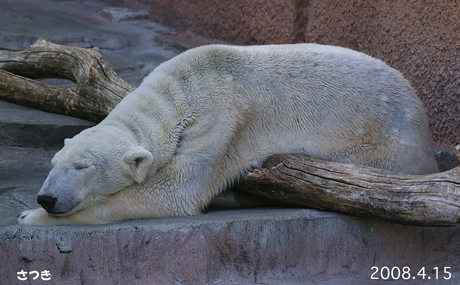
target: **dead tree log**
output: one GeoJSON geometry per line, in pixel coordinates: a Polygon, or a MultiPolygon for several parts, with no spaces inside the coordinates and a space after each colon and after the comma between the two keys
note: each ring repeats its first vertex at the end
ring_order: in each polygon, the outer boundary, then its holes
{"type": "MultiPolygon", "coordinates": [[[[419,176],[394,173],[368,167],[321,160],[301,155],[275,155],[264,163],[263,168],[247,173],[242,184],[234,188],[235,192],[274,199],[279,201],[318,209],[371,217],[406,224],[429,226],[458,225],[460,220],[460,167],[441,173],[419,176]]],[[[56,45],[41,39],[28,49],[20,52],[0,51],[0,82],[0,100],[16,103],[51,112],[73,116],[97,122],[103,119],[129,91],[135,88],[118,77],[98,48],[86,49],[56,45]],[[78,85],[67,88],[50,85],[32,80],[34,78],[62,78],[74,81],[78,85]]]]}
{"type": "Polygon", "coordinates": [[[86,49],[77,47],[71,47],[54,44],[44,39],[40,39],[27,50],[17,52],[5,51],[0,51],[0,100],[11,102],[50,112],[72,116],[96,122],[102,121],[126,94],[136,88],[119,77],[108,62],[102,55],[99,48],[86,49]],[[77,84],[72,87],[60,87],[32,80],[40,78],[59,78],[71,80],[77,84]]]}
{"type": "Polygon", "coordinates": [[[405,224],[427,226],[440,226],[457,225],[460,221],[460,167],[445,172],[427,175],[410,175],[386,171],[364,166],[328,161],[301,155],[280,155],[271,156],[263,165],[263,169],[257,169],[246,174],[243,182],[232,190],[239,193],[274,199],[280,201],[317,209],[377,218],[384,220],[405,224]]]}

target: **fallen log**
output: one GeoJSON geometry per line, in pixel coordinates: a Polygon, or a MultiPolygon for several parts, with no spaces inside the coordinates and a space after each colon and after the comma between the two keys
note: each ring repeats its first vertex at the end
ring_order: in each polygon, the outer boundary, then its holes
{"type": "Polygon", "coordinates": [[[63,46],[52,43],[44,39],[40,39],[27,50],[17,52],[7,51],[0,51],[0,100],[6,101],[46,111],[80,118],[96,122],[101,121],[121,100],[127,94],[136,88],[118,76],[108,62],[103,56],[99,48],[88,49],[76,47],[63,46]],[[77,84],[72,87],[60,87],[33,80],[41,78],[58,78],[71,80],[77,84]]]}
{"type": "Polygon", "coordinates": [[[246,174],[242,183],[234,187],[233,191],[243,194],[273,199],[279,201],[321,210],[325,210],[375,218],[398,223],[423,226],[450,226],[460,224],[460,167],[445,172],[426,175],[411,175],[386,171],[365,166],[328,161],[297,154],[279,154],[271,157],[265,161],[261,169],[256,169],[246,174]]]}
{"type": "MultiPolygon", "coordinates": [[[[404,224],[427,226],[444,226],[457,225],[460,221],[460,166],[442,173],[416,176],[390,172],[369,167],[322,160],[301,155],[275,155],[265,162],[262,169],[257,169],[246,174],[243,183],[234,188],[235,192],[274,199],[280,201],[307,207],[381,219],[404,224]]],[[[119,77],[97,48],[88,49],[56,45],[40,38],[36,43],[26,50],[18,52],[0,51],[0,99],[50,112],[72,116],[96,122],[102,120],[124,96],[136,88],[119,77]],[[72,87],[60,87],[32,80],[36,78],[62,78],[74,81],[76,85],[72,87]]]]}

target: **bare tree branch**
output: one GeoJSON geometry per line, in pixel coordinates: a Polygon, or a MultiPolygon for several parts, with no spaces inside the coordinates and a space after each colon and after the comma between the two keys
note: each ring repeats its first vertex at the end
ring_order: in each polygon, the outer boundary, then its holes
{"type": "Polygon", "coordinates": [[[411,175],[386,171],[364,166],[322,160],[302,155],[289,155],[283,154],[273,156],[265,162],[262,169],[257,169],[246,174],[243,182],[232,190],[244,194],[258,196],[312,208],[377,218],[398,223],[427,226],[440,226],[455,225],[460,222],[460,167],[445,172],[427,175],[411,175]]]}
{"type": "Polygon", "coordinates": [[[10,102],[28,106],[42,110],[81,118],[96,122],[102,121],[124,96],[135,88],[118,76],[98,48],[87,49],[75,47],[70,47],[54,44],[44,39],[40,39],[27,50],[18,52],[0,51],[0,78],[0,99],[10,102]],[[39,78],[61,78],[71,80],[78,85],[71,87],[60,87],[31,80],[39,78]]]}

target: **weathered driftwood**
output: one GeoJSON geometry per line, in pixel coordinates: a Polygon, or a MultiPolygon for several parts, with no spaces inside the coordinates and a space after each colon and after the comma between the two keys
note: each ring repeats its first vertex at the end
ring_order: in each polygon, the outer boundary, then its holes
{"type": "Polygon", "coordinates": [[[40,39],[27,50],[17,52],[5,51],[0,51],[0,100],[19,104],[42,110],[81,118],[96,122],[101,121],[127,93],[136,88],[119,77],[108,62],[102,55],[100,49],[96,48],[88,49],[64,46],[54,44],[44,39],[40,39]],[[59,78],[71,80],[77,84],[72,87],[60,87],[32,80],[40,78],[59,78]]]}
{"type": "MultiPolygon", "coordinates": [[[[460,219],[460,167],[442,173],[420,176],[393,173],[368,167],[321,160],[301,155],[275,155],[265,162],[262,169],[257,169],[246,174],[244,181],[233,190],[245,194],[275,199],[281,201],[313,208],[372,217],[400,223],[427,226],[457,225],[460,219]]],[[[27,50],[19,52],[0,51],[0,82],[0,99],[52,112],[74,116],[97,122],[103,119],[128,92],[135,88],[117,76],[98,48],[88,49],[56,45],[41,39],[27,50]],[[78,83],[73,87],[65,88],[38,82],[27,78],[65,78],[78,83]]]]}
{"type": "Polygon", "coordinates": [[[455,225],[460,222],[460,167],[445,172],[427,175],[410,175],[390,172],[369,167],[323,160],[301,155],[274,155],[264,162],[262,169],[257,169],[246,174],[243,182],[233,189],[239,193],[269,198],[317,209],[377,218],[398,223],[427,226],[440,226],[455,225]]]}

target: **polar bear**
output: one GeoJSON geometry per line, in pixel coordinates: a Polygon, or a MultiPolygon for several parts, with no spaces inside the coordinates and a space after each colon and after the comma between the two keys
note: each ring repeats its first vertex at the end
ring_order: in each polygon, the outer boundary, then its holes
{"type": "Polygon", "coordinates": [[[38,194],[37,202],[44,208],[22,212],[18,218],[19,224],[52,225],[95,224],[135,219],[198,214],[215,196],[248,170],[259,167],[266,158],[277,153],[300,153],[319,158],[370,166],[391,171],[415,174],[426,174],[438,171],[431,145],[431,140],[424,108],[408,81],[399,72],[380,61],[362,53],[339,47],[314,44],[294,44],[290,45],[242,46],[210,45],[189,50],[158,66],[135,91],[127,95],[101,123],[65,141],[65,145],[52,160],[53,167],[38,194]]]}

